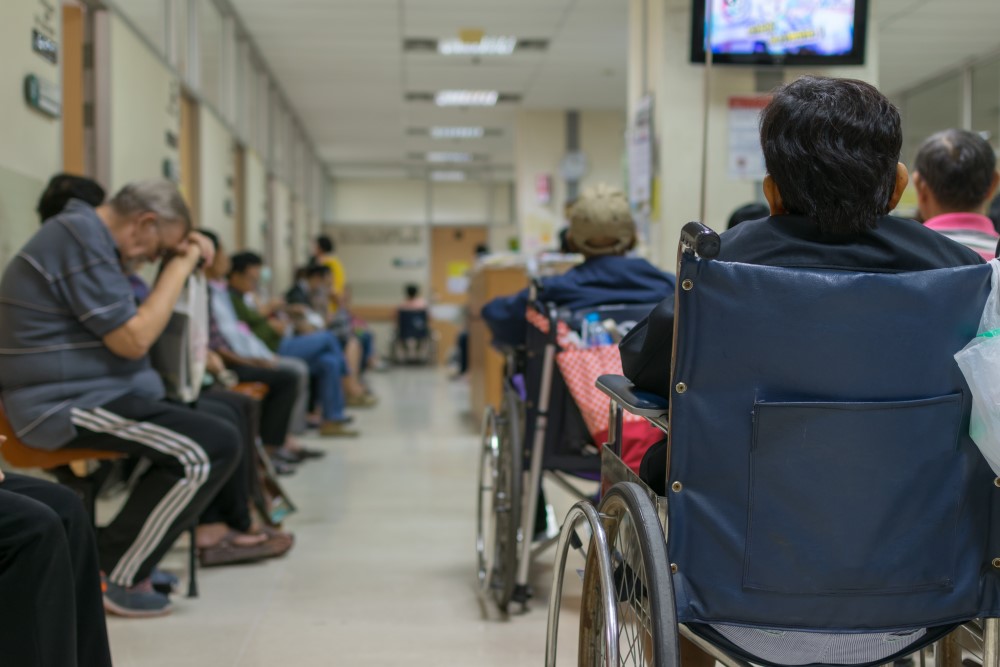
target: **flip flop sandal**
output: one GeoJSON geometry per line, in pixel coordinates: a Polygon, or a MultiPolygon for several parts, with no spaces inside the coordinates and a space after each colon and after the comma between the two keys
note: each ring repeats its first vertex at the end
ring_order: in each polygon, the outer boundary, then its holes
{"type": "Polygon", "coordinates": [[[235,538],[239,534],[231,530],[224,538],[214,545],[199,549],[199,561],[202,567],[210,567],[256,561],[273,556],[274,546],[269,539],[255,545],[241,545],[236,543],[235,538]]]}

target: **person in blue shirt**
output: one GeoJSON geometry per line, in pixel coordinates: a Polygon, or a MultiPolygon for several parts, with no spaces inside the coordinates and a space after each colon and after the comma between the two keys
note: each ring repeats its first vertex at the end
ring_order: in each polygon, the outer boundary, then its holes
{"type": "MultiPolygon", "coordinates": [[[[636,228],[626,195],[620,190],[603,184],[584,191],[570,211],[567,241],[571,248],[584,256],[584,261],[564,274],[542,279],[539,300],[574,311],[603,305],[657,303],[673,294],[675,282],[673,275],[661,271],[642,258],[625,256],[636,245],[636,228]]],[[[530,295],[527,289],[510,296],[496,298],[483,307],[482,316],[492,333],[494,346],[516,346],[524,343],[526,332],[526,310],[530,295]]]]}

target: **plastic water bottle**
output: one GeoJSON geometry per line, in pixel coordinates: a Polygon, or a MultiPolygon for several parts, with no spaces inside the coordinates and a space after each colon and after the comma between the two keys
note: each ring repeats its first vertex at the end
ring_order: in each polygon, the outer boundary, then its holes
{"type": "Polygon", "coordinates": [[[604,327],[600,320],[599,314],[595,312],[588,314],[585,319],[584,329],[587,336],[586,341],[588,347],[596,347],[610,345],[613,343],[611,336],[604,327]]]}

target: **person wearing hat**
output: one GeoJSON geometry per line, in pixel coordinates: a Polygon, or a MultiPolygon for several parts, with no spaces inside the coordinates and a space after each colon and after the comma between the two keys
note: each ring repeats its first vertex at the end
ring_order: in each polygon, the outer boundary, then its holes
{"type": "MultiPolygon", "coordinates": [[[[621,190],[602,184],[584,191],[570,211],[570,222],[567,239],[571,248],[584,256],[584,262],[561,275],[543,279],[538,297],[541,301],[575,311],[603,305],[656,303],[673,294],[675,281],[673,276],[658,269],[644,259],[625,256],[636,244],[636,229],[627,198],[621,190]]],[[[525,315],[530,294],[527,289],[513,295],[494,299],[483,307],[481,315],[492,333],[494,345],[513,346],[523,344],[526,334],[525,315]]]]}

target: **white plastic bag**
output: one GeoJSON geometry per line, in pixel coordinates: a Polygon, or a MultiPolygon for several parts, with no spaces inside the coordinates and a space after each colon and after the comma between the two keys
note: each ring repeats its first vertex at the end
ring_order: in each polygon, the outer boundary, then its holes
{"type": "Polygon", "coordinates": [[[184,403],[193,403],[199,396],[205,374],[208,347],[209,327],[208,293],[206,280],[200,272],[196,272],[187,281],[176,304],[169,323],[150,353],[152,364],[163,378],[168,398],[184,403]]]}
{"type": "Polygon", "coordinates": [[[970,428],[970,436],[976,444],[994,472],[1000,477],[1000,260],[994,259],[989,262],[992,268],[991,291],[986,303],[977,336],[954,356],[971,390],[973,398],[970,428]]]}

